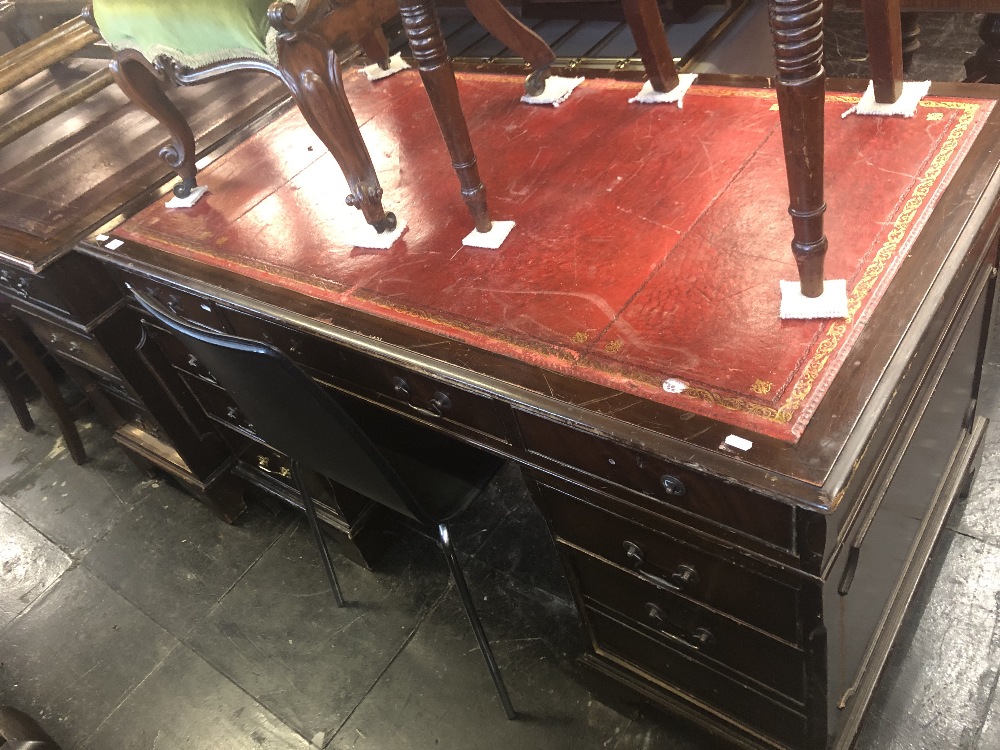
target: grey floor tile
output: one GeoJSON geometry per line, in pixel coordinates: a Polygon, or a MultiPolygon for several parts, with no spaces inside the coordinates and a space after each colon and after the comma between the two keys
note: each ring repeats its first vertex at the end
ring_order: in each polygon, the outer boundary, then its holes
{"type": "Polygon", "coordinates": [[[374,574],[336,556],[334,561],[347,606],[337,609],[305,524],[299,523],[289,530],[224,598],[186,640],[206,660],[244,688],[283,721],[310,739],[339,725],[357,705],[447,586],[448,572],[443,559],[434,544],[416,535],[407,535],[392,546],[374,574]]]}
{"type": "Polygon", "coordinates": [[[945,748],[972,748],[989,711],[1000,665],[1000,547],[945,530],[929,575],[922,584],[922,592],[908,615],[855,747],[860,750],[941,750],[945,748]]]}
{"type": "Polygon", "coordinates": [[[567,600],[572,597],[557,557],[555,547],[540,511],[532,500],[519,468],[514,463],[507,463],[466,513],[450,524],[455,547],[459,552],[470,556],[505,576],[513,576],[525,586],[539,588],[567,600]]]}
{"type": "MultiPolygon", "coordinates": [[[[469,583],[519,719],[510,722],[504,714],[456,592],[451,589],[328,746],[340,750],[348,748],[434,747],[448,750],[474,747],[478,750],[529,748],[580,750],[616,747],[633,719],[592,697],[578,677],[576,659],[583,646],[578,614],[573,606],[538,589],[528,592],[473,560],[466,568],[469,583]]],[[[622,747],[642,747],[630,741],[622,747]]]]}
{"type": "Polygon", "coordinates": [[[84,553],[119,521],[129,508],[146,496],[148,489],[147,479],[135,469],[104,427],[91,426],[83,432],[89,436],[86,444],[90,460],[81,467],[75,464],[65,449],[56,451],[0,484],[0,491],[6,504],[74,557],[84,553]]]}
{"type": "Polygon", "coordinates": [[[44,595],[0,633],[0,701],[20,709],[37,719],[65,750],[77,748],[115,708],[167,655],[179,642],[83,568],[74,568],[68,572],[44,595]]]}
{"type": "MultiPolygon", "coordinates": [[[[56,456],[66,453],[66,448],[57,424],[51,411],[38,399],[28,404],[36,427],[30,433],[22,430],[14,416],[7,399],[0,393],[0,444],[5,447],[0,456],[0,487],[10,478],[31,468],[46,459],[48,455],[56,456]]],[[[82,420],[77,426],[86,449],[91,447],[93,438],[90,421],[82,420]]],[[[0,500],[6,503],[6,498],[0,494],[0,500]]]]}
{"type": "Polygon", "coordinates": [[[55,545],[6,507],[0,505],[0,629],[11,621],[38,597],[71,565],[71,559],[55,545]]]}
{"type": "Polygon", "coordinates": [[[100,727],[83,746],[82,750],[271,750],[306,750],[311,744],[283,724],[243,691],[183,645],[177,647],[100,727]]]}
{"type": "Polygon", "coordinates": [[[948,520],[948,528],[969,536],[1000,546],[1000,517],[995,510],[1000,499],[1000,422],[994,421],[988,429],[985,439],[982,460],[971,489],[969,497],[956,504],[948,520]]]}
{"type": "Polygon", "coordinates": [[[188,632],[250,567],[290,523],[293,515],[285,511],[276,513],[253,504],[235,525],[222,524],[207,507],[183,492],[164,484],[148,501],[129,509],[119,523],[82,558],[82,564],[166,629],[180,637],[188,632]]]}

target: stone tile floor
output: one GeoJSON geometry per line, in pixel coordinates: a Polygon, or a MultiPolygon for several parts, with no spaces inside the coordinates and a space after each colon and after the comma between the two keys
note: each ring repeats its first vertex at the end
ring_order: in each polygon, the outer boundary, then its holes
{"type": "MultiPolygon", "coordinates": [[[[396,748],[699,749],[717,746],[711,738],[681,722],[642,709],[603,702],[589,694],[575,661],[584,639],[546,532],[513,466],[500,473],[473,515],[455,529],[472,587],[516,706],[527,714],[515,723],[504,718],[441,558],[432,542],[401,529],[378,571],[367,573],[342,558],[336,561],[349,607],[335,609],[303,524],[293,512],[257,505],[234,527],[219,523],[204,507],[163,480],[151,480],[136,470],[102,427],[83,423],[83,438],[92,460],[81,468],[71,463],[45,406],[34,404],[36,431],[21,432],[6,404],[0,406],[0,700],[35,715],[66,750],[213,750],[335,748],[396,748]]],[[[1000,437],[995,427],[988,433],[983,465],[969,499],[952,512],[855,747],[861,750],[992,750],[1000,745],[1000,515],[994,512],[1000,477],[1000,437]]],[[[911,77],[959,80],[962,60],[977,47],[974,17],[941,16],[921,20],[926,34],[911,77]]],[[[831,74],[864,75],[864,47],[858,45],[858,15],[837,10],[827,42],[831,74]]],[[[983,412],[997,420],[1000,355],[990,354],[985,375],[983,412]]]]}

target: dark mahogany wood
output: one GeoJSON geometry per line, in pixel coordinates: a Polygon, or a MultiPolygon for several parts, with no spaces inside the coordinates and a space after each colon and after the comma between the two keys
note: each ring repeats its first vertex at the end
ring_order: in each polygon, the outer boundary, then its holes
{"type": "Polygon", "coordinates": [[[181,182],[174,187],[174,194],[182,198],[187,196],[196,185],[195,146],[194,136],[187,121],[163,90],[152,68],[138,54],[126,50],[116,54],[110,63],[110,69],[115,81],[126,95],[135,103],[160,122],[172,135],[172,143],[160,149],[159,156],[179,174],[181,182]]]}
{"type": "Polygon", "coordinates": [[[341,77],[341,62],[328,41],[312,33],[303,32],[278,38],[279,74],[288,87],[306,120],[335,158],[345,175],[350,191],[346,201],[361,210],[367,222],[379,232],[390,231],[396,227],[396,216],[385,212],[381,202],[382,192],[368,149],[361,135],[356,119],[345,94],[341,77]]]}
{"type": "Polygon", "coordinates": [[[646,72],[655,91],[664,92],[672,90],[679,81],[660,13],[656,0],[622,0],[622,8],[631,31],[646,72]]]}
{"type": "MultiPolygon", "coordinates": [[[[59,390],[58,386],[45,366],[35,353],[30,343],[23,338],[16,324],[11,318],[9,309],[0,312],[0,343],[9,350],[41,394],[45,402],[54,412],[67,448],[74,462],[80,465],[87,461],[86,452],[75,425],[75,419],[59,390]]],[[[19,419],[24,429],[31,429],[30,416],[27,417],[28,426],[19,414],[19,419]]],[[[14,406],[16,414],[19,406],[14,406]]],[[[15,405],[15,398],[10,401],[15,405]]]]}
{"type": "Polygon", "coordinates": [[[901,25],[900,0],[863,0],[863,8],[872,81],[876,101],[880,103],[891,103],[896,101],[902,93],[903,81],[903,43],[901,25]]]}
{"type": "Polygon", "coordinates": [[[543,92],[545,79],[549,76],[549,68],[556,59],[554,52],[537,34],[515,18],[499,0],[465,0],[465,4],[476,19],[489,33],[519,55],[533,70],[526,83],[526,90],[529,95],[536,95],[543,92]]]}
{"type": "Polygon", "coordinates": [[[823,230],[823,215],[827,207],[823,200],[824,146],[823,106],[825,89],[825,76],[822,65],[823,0],[770,0],[769,15],[773,38],[777,73],[776,83],[790,196],[790,207],[794,236],[792,248],[798,268],[802,294],[807,297],[819,297],[823,291],[824,261],[828,242],[823,230]]]}
{"type": "Polygon", "coordinates": [[[400,5],[400,12],[409,44],[452,160],[452,165],[458,177],[463,198],[473,217],[477,231],[488,232],[492,226],[486,203],[486,191],[481,179],[466,122],[462,114],[457,85],[433,4],[427,0],[404,0],[400,5]]]}

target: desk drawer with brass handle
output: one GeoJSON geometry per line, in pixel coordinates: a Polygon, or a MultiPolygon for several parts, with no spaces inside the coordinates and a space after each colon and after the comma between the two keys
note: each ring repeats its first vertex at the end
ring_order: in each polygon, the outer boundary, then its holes
{"type": "MultiPolygon", "coordinates": [[[[737,620],[770,633],[793,644],[799,642],[799,590],[794,586],[764,575],[662,532],[641,525],[582,499],[540,483],[540,502],[556,538],[635,574],[657,588],[677,594],[692,602],[709,607],[737,620]]],[[[583,589],[583,595],[601,601],[619,593],[603,588],[591,590],[583,589]]]]}
{"type": "Polygon", "coordinates": [[[227,310],[227,317],[237,335],[272,344],[317,377],[340,389],[367,399],[391,406],[403,413],[433,423],[442,423],[466,433],[474,439],[507,444],[506,432],[497,404],[492,400],[351,349],[338,343],[299,331],[293,331],[277,323],[227,310]]]}
{"type": "Polygon", "coordinates": [[[561,542],[560,550],[579,582],[586,600],[613,611],[627,623],[688,656],[737,673],[800,703],[805,702],[805,653],[800,649],[687,600],[683,597],[650,583],[631,573],[561,542]],[[593,592],[597,602],[587,592],[593,592]]]}
{"type": "Polygon", "coordinates": [[[23,315],[24,319],[34,333],[50,351],[83,365],[103,376],[117,380],[119,379],[118,370],[100,344],[85,334],[70,330],[52,322],[30,315],[23,315]]]}
{"type": "Polygon", "coordinates": [[[588,607],[584,615],[590,627],[596,651],[616,659],[641,675],[650,675],[656,683],[665,682],[685,698],[692,697],[728,714],[738,722],[789,747],[807,747],[808,725],[806,717],[785,701],[771,698],[691,657],[665,645],[662,641],[602,610],[588,607]]]}
{"type": "Polygon", "coordinates": [[[756,538],[788,552],[795,552],[795,511],[791,506],[684,468],[644,452],[522,412],[515,413],[527,451],[535,456],[539,464],[571,478],[603,489],[603,483],[627,489],[653,501],[636,499],[667,514],[683,517],[685,524],[696,525],[712,534],[714,524],[722,525],[732,533],[756,538]]]}

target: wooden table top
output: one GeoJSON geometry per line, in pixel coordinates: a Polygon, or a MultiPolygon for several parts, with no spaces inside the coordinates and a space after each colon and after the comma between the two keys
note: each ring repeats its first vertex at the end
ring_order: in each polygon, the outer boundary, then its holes
{"type": "Polygon", "coordinates": [[[351,234],[363,229],[360,213],[342,203],[348,189],[335,163],[296,112],[290,112],[203,171],[210,194],[192,210],[170,210],[158,201],[117,230],[121,237],[440,335],[722,422],[752,441],[760,434],[791,442],[800,438],[830,385],[912,247],[993,108],[992,100],[950,96],[925,99],[913,119],[842,116],[858,96],[833,92],[827,99],[828,278],[847,279],[852,317],[845,321],[781,321],[778,279],[796,279],[775,93],[767,89],[696,85],[682,107],[627,104],[636,84],[590,79],[558,109],[519,104],[520,78],[461,74],[461,91],[494,218],[516,220],[514,232],[498,251],[463,246],[462,237],[472,229],[416,72],[373,83],[348,75],[349,92],[385,191],[385,205],[409,225],[389,251],[355,247],[351,234]]]}

